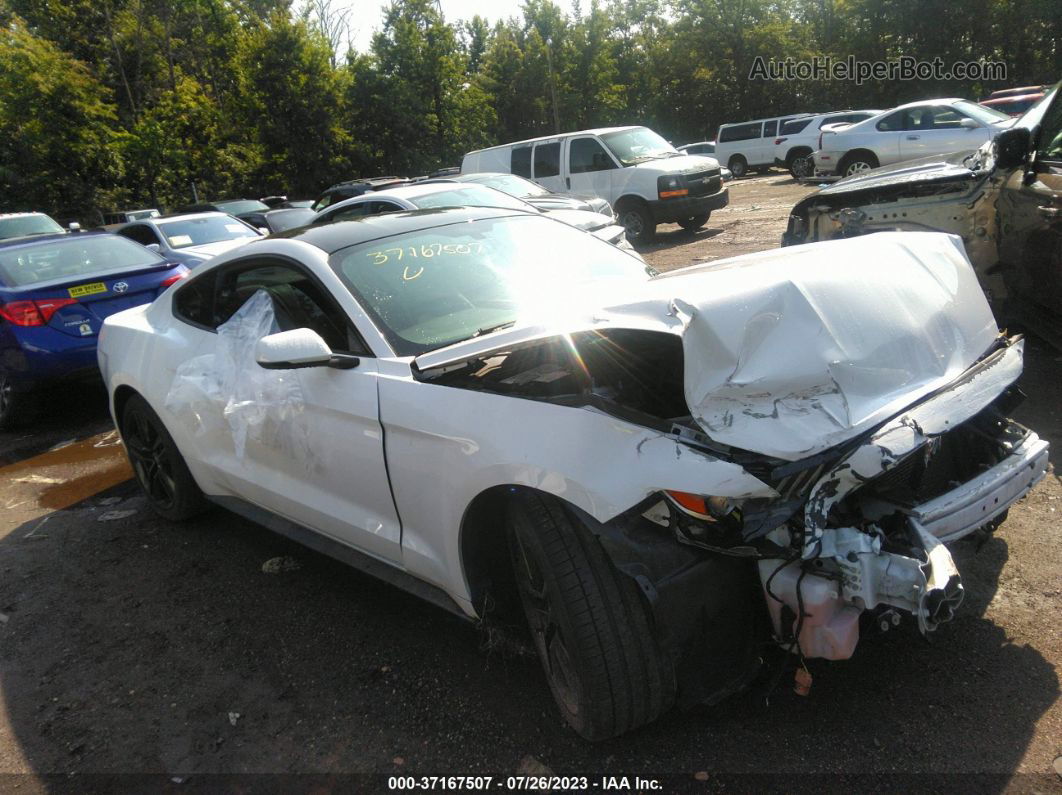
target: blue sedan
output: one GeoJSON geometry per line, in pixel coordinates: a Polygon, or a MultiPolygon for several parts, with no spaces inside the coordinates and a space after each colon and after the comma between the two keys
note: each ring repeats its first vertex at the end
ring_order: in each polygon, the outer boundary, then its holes
{"type": "Polygon", "coordinates": [[[163,291],[188,273],[186,266],[173,263],[129,239],[103,233],[77,233],[16,238],[0,242],[0,428],[10,428],[29,419],[32,401],[27,399],[34,389],[61,381],[76,381],[99,377],[96,358],[97,336],[105,318],[116,312],[153,301],[163,291]]]}

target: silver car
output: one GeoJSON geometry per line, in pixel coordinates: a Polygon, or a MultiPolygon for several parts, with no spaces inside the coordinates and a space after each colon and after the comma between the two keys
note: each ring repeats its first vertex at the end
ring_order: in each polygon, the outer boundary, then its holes
{"type": "Polygon", "coordinates": [[[235,248],[261,236],[257,229],[236,217],[220,212],[207,212],[156,218],[147,218],[126,224],[118,228],[115,233],[135,241],[159,253],[170,261],[181,263],[191,268],[217,255],[235,248]]]}

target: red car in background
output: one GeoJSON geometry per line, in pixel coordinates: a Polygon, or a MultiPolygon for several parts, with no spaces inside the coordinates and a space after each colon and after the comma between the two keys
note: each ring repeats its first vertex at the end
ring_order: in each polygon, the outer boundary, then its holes
{"type": "Polygon", "coordinates": [[[1013,117],[1018,117],[1043,98],[1049,86],[1029,86],[1017,88],[1004,89],[993,92],[978,104],[992,108],[1013,117]]]}

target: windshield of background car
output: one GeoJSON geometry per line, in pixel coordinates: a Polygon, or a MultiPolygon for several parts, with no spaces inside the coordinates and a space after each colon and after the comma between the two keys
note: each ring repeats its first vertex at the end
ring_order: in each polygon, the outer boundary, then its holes
{"type": "Polygon", "coordinates": [[[19,287],[56,280],[76,279],[102,275],[109,272],[122,271],[160,264],[166,261],[162,257],[138,244],[123,237],[112,235],[73,235],[63,239],[0,251],[0,278],[6,286],[19,287]]]}
{"type": "Polygon", "coordinates": [[[219,210],[233,215],[237,215],[254,212],[260,212],[269,210],[268,205],[256,200],[233,200],[235,201],[217,202],[214,204],[219,210]]]}
{"type": "Polygon", "coordinates": [[[53,220],[49,217],[44,215],[28,215],[6,218],[0,218],[0,239],[4,239],[25,236],[62,233],[64,230],[53,220]]]}
{"type": "Polygon", "coordinates": [[[1006,114],[992,108],[985,107],[971,102],[963,101],[954,102],[954,107],[966,115],[984,124],[989,124],[1010,119],[1010,117],[1006,114]]]}
{"type": "Polygon", "coordinates": [[[495,189],[521,199],[529,197],[549,195],[549,191],[535,183],[517,176],[509,175],[493,175],[472,180],[475,182],[495,189]]]}
{"type": "Polygon", "coordinates": [[[448,190],[432,192],[421,196],[406,196],[405,198],[420,209],[430,209],[446,207],[496,207],[529,211],[535,209],[521,200],[501,191],[478,185],[460,185],[448,190]]]}
{"type": "Polygon", "coordinates": [[[234,239],[257,237],[256,231],[234,218],[222,216],[204,216],[177,220],[160,222],[156,225],[165,237],[170,248],[176,249],[234,239]]]}
{"type": "Polygon", "coordinates": [[[646,282],[653,272],[640,260],[591,235],[541,216],[519,216],[475,220],[409,232],[342,249],[331,256],[329,263],[373,319],[398,355],[418,354],[477,336],[524,318],[540,322],[553,316],[564,297],[578,293],[580,286],[592,282],[597,290],[610,284],[646,282]]]}
{"type": "Polygon", "coordinates": [[[601,134],[600,138],[618,159],[626,166],[651,159],[664,157],[674,154],[679,154],[673,146],[656,133],[644,126],[623,131],[601,134]]]}

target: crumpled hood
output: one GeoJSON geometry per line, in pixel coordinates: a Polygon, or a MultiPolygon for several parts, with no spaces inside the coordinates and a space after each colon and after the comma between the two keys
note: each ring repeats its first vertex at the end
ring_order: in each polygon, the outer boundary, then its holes
{"type": "Polygon", "coordinates": [[[671,282],[675,310],[683,323],[686,401],[696,421],[711,438],[721,443],[792,461],[821,452],[873,427],[957,377],[987,351],[999,331],[958,237],[936,233],[896,232],[766,252],[680,272],[654,280],[657,289],[671,282]]]}
{"type": "Polygon", "coordinates": [[[565,210],[572,210],[593,211],[588,201],[579,198],[558,194],[548,194],[540,196],[523,197],[523,200],[539,209],[544,211],[565,210]]]}
{"type": "Polygon", "coordinates": [[[872,428],[959,376],[985,353],[1000,333],[958,236],[925,232],[893,232],[768,251],[674,271],[643,281],[597,282],[553,296],[539,316],[521,318],[512,328],[459,343],[416,357],[419,369],[438,367],[528,341],[594,328],[631,328],[680,334],[684,345],[684,397],[694,419],[715,442],[793,462],[829,449],[872,428]]]}

